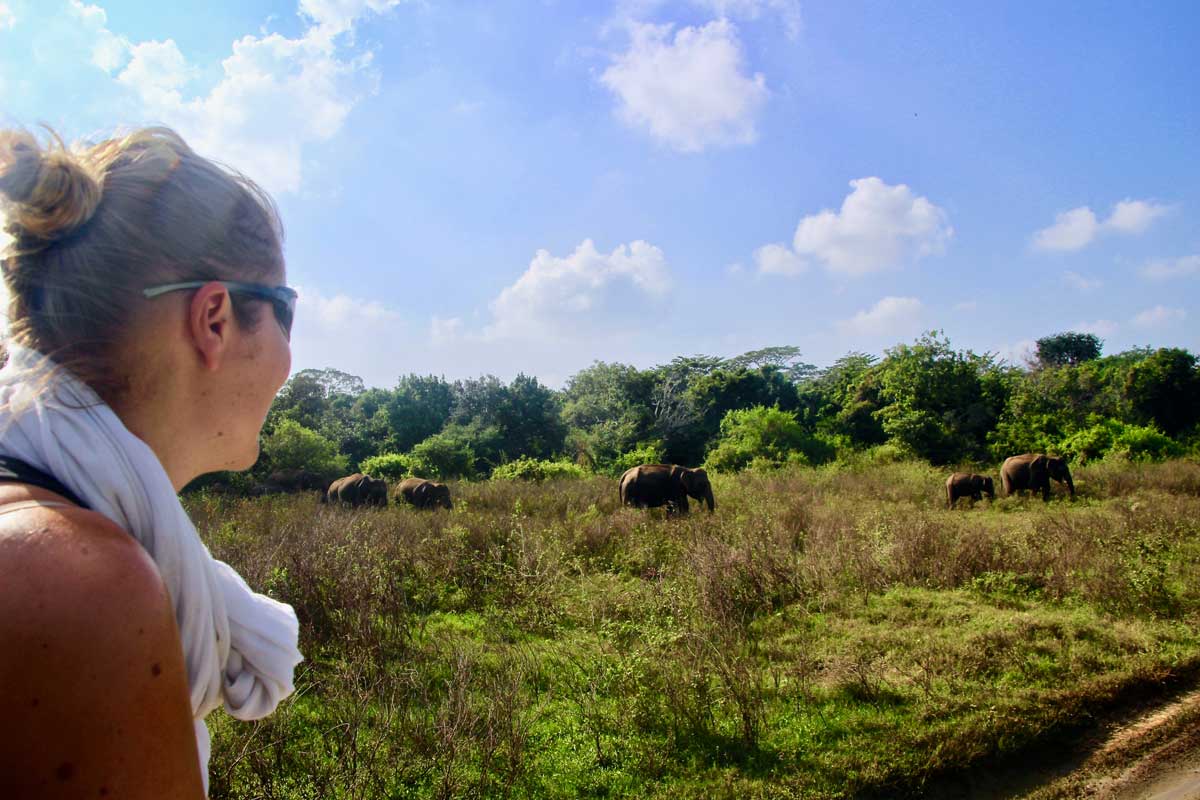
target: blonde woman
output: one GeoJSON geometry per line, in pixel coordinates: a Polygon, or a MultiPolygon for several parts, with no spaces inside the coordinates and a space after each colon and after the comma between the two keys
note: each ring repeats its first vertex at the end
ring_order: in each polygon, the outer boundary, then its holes
{"type": "Polygon", "coordinates": [[[268,409],[290,369],[289,335],[296,294],[286,286],[281,227],[273,204],[253,183],[199,156],[169,129],[147,129],[84,148],[68,149],[52,137],[44,144],[25,132],[0,132],[0,201],[10,241],[3,255],[3,276],[9,294],[7,363],[0,372],[0,721],[0,797],[202,798],[206,792],[209,743],[204,717],[219,705],[243,720],[265,716],[290,692],[298,661],[296,617],[291,607],[251,591],[232,568],[210,557],[178,500],[177,491],[203,472],[248,469],[257,458],[258,434],[268,409]]]}

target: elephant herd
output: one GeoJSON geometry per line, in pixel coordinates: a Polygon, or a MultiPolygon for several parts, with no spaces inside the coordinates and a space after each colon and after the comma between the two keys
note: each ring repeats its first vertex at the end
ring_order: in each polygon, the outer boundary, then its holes
{"type": "MultiPolygon", "coordinates": [[[[387,506],[389,502],[406,503],[420,509],[453,508],[449,487],[444,484],[420,478],[409,478],[401,481],[390,492],[385,480],[360,473],[345,476],[328,484],[317,474],[301,470],[288,470],[273,474],[263,488],[262,492],[290,492],[316,489],[321,491],[321,503],[357,506],[387,506]]],[[[642,508],[666,506],[668,515],[688,514],[690,497],[705,504],[710,512],[716,508],[713,491],[705,470],[665,464],[643,464],[627,470],[619,480],[619,493],[622,504],[642,508]]]]}
{"type": "MultiPolygon", "coordinates": [[[[404,503],[420,509],[453,508],[449,487],[442,483],[414,477],[403,480],[390,491],[385,480],[358,473],[339,478],[326,486],[318,476],[299,470],[274,474],[268,484],[273,491],[322,490],[321,502],[355,506],[387,506],[389,502],[404,503]]],[[[712,486],[704,469],[693,469],[671,464],[642,464],[629,469],[621,476],[618,489],[621,504],[638,508],[665,507],[668,515],[686,515],[689,511],[689,498],[705,504],[709,512],[716,510],[712,486]]],[[[1043,454],[1024,454],[1006,459],[1001,466],[1001,482],[1006,496],[1027,491],[1041,492],[1044,501],[1050,500],[1050,479],[1066,485],[1072,497],[1076,494],[1072,478],[1064,459],[1043,454]]],[[[947,478],[945,486],[948,507],[953,508],[960,498],[982,499],[985,494],[994,500],[995,486],[992,477],[978,474],[956,472],[947,478]]]]}
{"type": "MultiPolygon", "coordinates": [[[[1075,489],[1070,472],[1064,459],[1043,454],[1025,454],[1006,458],[1001,467],[1001,481],[1006,496],[1027,491],[1040,492],[1044,501],[1049,501],[1051,492],[1050,479],[1066,484],[1071,496],[1075,497],[1075,489]]],[[[953,508],[959,498],[969,497],[974,500],[980,500],[985,493],[990,499],[995,497],[994,481],[990,476],[957,472],[948,477],[945,485],[948,507],[953,508]]]]}
{"type": "MultiPolygon", "coordinates": [[[[321,497],[321,502],[355,506],[387,506],[389,501],[389,491],[385,480],[357,473],[332,481],[321,497]]],[[[409,478],[400,482],[391,493],[391,500],[397,503],[405,503],[423,509],[444,508],[448,510],[453,508],[448,487],[444,484],[420,478],[409,478]]]]}

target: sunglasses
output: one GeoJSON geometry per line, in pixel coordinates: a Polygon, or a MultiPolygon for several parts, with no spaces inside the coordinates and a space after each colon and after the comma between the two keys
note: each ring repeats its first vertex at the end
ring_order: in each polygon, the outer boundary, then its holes
{"type": "MultiPolygon", "coordinates": [[[[216,282],[225,287],[230,293],[244,295],[267,301],[271,303],[276,320],[289,340],[298,294],[295,289],[285,286],[270,286],[259,284],[217,280],[216,282]]],[[[207,280],[198,280],[160,285],[143,289],[143,296],[151,299],[170,292],[200,288],[215,281],[207,280]]]]}

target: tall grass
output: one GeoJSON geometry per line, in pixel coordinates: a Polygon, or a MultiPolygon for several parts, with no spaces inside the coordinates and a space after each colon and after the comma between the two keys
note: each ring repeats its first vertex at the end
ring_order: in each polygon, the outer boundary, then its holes
{"type": "Polygon", "coordinates": [[[455,511],[422,512],[405,507],[359,511],[320,506],[315,495],[241,500],[202,495],[189,498],[190,511],[214,554],[236,566],[250,583],[296,606],[306,661],[296,697],[260,724],[214,719],[213,798],[844,796],[871,790],[903,795],[931,776],[1045,739],[1135,683],[1156,681],[1200,658],[1200,638],[1194,633],[1200,602],[1200,465],[1184,461],[1155,465],[1100,464],[1076,470],[1077,501],[1003,498],[952,511],[944,509],[944,472],[911,462],[849,470],[828,468],[716,477],[717,512],[669,520],[660,512],[620,508],[613,479],[454,484],[455,511]]]}

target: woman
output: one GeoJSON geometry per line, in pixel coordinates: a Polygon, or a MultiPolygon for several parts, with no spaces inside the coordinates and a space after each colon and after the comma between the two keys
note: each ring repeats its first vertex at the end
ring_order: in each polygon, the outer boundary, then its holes
{"type": "Polygon", "coordinates": [[[232,568],[211,558],[179,503],[177,492],[193,478],[211,471],[249,468],[257,459],[259,428],[290,367],[289,334],[296,293],[286,287],[280,223],[271,201],[249,181],[200,157],[169,129],[146,129],[72,153],[57,140],[45,147],[25,132],[0,132],[0,195],[9,241],[2,266],[9,295],[8,361],[0,375],[0,625],[0,797],[203,798],[207,784],[208,734],[202,718],[219,705],[243,720],[265,716],[291,691],[294,666],[299,663],[296,617],[291,607],[252,592],[232,568]]]}

